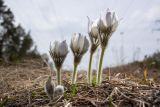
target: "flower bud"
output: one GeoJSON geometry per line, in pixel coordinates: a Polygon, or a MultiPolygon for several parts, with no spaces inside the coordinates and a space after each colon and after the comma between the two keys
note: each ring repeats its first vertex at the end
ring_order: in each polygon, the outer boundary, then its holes
{"type": "Polygon", "coordinates": [[[50,49],[49,52],[54,62],[57,69],[60,69],[68,53],[68,47],[66,41],[62,41],[62,42],[55,41],[53,44],[54,45],[50,45],[50,49]]]}
{"type": "Polygon", "coordinates": [[[49,76],[48,79],[45,84],[44,89],[46,93],[50,100],[53,100],[54,95],[54,91],[55,85],[51,78],[51,76],[49,76]]]}
{"type": "Polygon", "coordinates": [[[88,16],[88,22],[89,20],[88,25],[88,33],[90,38],[91,44],[91,50],[90,50],[93,54],[97,48],[99,44],[98,35],[99,31],[98,33],[98,25],[99,19],[94,20],[96,21],[91,21],[89,18],[88,16]]]}
{"type": "Polygon", "coordinates": [[[62,95],[64,92],[64,86],[60,85],[57,85],[54,90],[54,95],[57,96],[62,95]]]}

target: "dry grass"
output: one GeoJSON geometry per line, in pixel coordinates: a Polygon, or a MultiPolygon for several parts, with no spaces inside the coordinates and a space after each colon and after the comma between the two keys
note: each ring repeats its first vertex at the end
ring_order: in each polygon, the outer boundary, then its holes
{"type": "MultiPolygon", "coordinates": [[[[160,85],[158,82],[154,82],[154,80],[149,80],[148,83],[144,83],[141,78],[137,78],[133,75],[131,75],[126,72],[121,71],[118,75],[118,72],[114,73],[111,72],[111,80],[108,80],[107,74],[109,73],[105,72],[103,76],[104,80],[101,86],[90,86],[84,82],[86,81],[85,77],[86,73],[82,72],[78,75],[78,81],[82,83],[77,83],[76,91],[77,91],[75,96],[72,91],[73,89],[70,83],[70,72],[63,72],[63,84],[65,87],[65,92],[63,96],[58,97],[54,99],[53,103],[49,103],[49,100],[44,91],[43,87],[46,80],[49,74],[49,71],[47,67],[42,67],[43,63],[40,59],[29,59],[25,60],[21,63],[8,66],[0,66],[0,104],[9,107],[23,107],[27,106],[34,107],[45,107],[52,106],[57,107],[62,106],[69,107],[73,106],[80,107],[151,107],[155,105],[155,107],[159,107],[160,103],[160,85]]],[[[55,79],[55,73],[54,76],[55,79]]]]}

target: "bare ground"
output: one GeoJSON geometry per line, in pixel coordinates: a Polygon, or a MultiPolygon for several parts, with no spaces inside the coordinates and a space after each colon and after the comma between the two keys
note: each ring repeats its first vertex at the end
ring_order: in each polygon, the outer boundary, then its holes
{"type": "MultiPolygon", "coordinates": [[[[132,66],[120,68],[115,69],[111,70],[111,76],[109,81],[108,70],[106,69],[103,76],[104,80],[100,86],[91,86],[86,83],[86,72],[82,72],[78,74],[78,82],[75,93],[73,95],[73,87],[70,82],[71,73],[66,71],[62,71],[63,84],[65,87],[65,94],[54,99],[53,103],[50,103],[48,98],[44,91],[44,83],[47,79],[49,74],[49,70],[47,67],[43,67],[43,62],[39,59],[28,59],[21,62],[22,63],[13,64],[9,66],[5,65],[0,65],[0,107],[45,107],[53,106],[54,107],[58,107],[62,106],[69,107],[75,106],[76,107],[151,107],[155,106],[156,107],[160,107],[160,87],[159,80],[154,78],[158,78],[160,72],[157,72],[151,76],[146,84],[142,79],[142,72],[134,73],[137,68],[132,66]]],[[[54,76],[55,79],[55,73],[54,76]]]]}

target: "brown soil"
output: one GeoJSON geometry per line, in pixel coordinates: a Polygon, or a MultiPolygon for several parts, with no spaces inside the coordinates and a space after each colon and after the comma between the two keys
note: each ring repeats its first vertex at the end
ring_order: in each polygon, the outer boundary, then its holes
{"type": "MultiPolygon", "coordinates": [[[[49,70],[47,67],[43,67],[43,62],[39,59],[26,59],[20,63],[9,65],[10,66],[4,65],[0,65],[0,107],[30,107],[50,107],[48,106],[58,107],[62,106],[69,107],[75,106],[76,107],[153,107],[151,106],[160,107],[160,84],[153,78],[149,79],[146,83],[142,79],[142,73],[137,74],[131,73],[127,68],[123,68],[111,69],[111,77],[109,81],[108,72],[107,68],[104,72],[103,79],[104,80],[100,86],[91,86],[86,83],[86,72],[82,72],[78,74],[78,82],[75,87],[70,84],[71,73],[67,71],[62,71],[63,84],[65,87],[65,94],[54,99],[53,103],[50,103],[48,98],[44,91],[44,84],[47,79],[49,74],[49,70]],[[73,86],[76,91],[73,94],[73,86]]],[[[55,72],[53,75],[55,81],[55,72]]],[[[159,75],[159,73],[156,74],[159,75]]]]}

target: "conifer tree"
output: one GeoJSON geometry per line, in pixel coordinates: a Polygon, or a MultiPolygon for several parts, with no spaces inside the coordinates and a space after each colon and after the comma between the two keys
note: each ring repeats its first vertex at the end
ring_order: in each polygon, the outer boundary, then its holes
{"type": "Polygon", "coordinates": [[[13,23],[15,22],[13,13],[11,12],[10,8],[9,8],[5,5],[3,0],[0,0],[0,59],[1,59],[5,62],[14,61],[18,60],[25,56],[32,46],[33,45],[33,41],[30,35],[30,31],[29,33],[26,33],[22,26],[20,24],[17,26],[13,23]]]}

